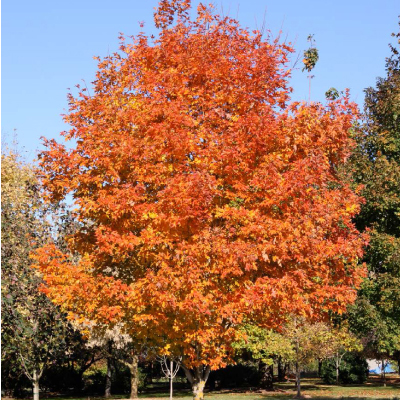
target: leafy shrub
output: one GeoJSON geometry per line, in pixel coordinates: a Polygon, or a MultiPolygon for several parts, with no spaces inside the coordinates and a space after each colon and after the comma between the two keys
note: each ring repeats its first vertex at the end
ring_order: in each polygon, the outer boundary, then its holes
{"type": "MultiPolygon", "coordinates": [[[[117,363],[115,371],[113,375],[112,382],[112,392],[120,394],[126,393],[125,394],[130,392],[130,372],[128,367],[121,363],[117,363]]],[[[146,387],[147,381],[146,377],[147,375],[142,367],[139,367],[139,377],[138,390],[139,392],[143,391],[146,387]]]]}
{"type": "Polygon", "coordinates": [[[93,366],[86,371],[85,372],[83,377],[84,381],[84,391],[87,393],[104,393],[105,389],[106,375],[107,369],[106,365],[99,365],[93,366]]]}
{"type": "MultiPolygon", "coordinates": [[[[363,383],[367,380],[368,374],[368,365],[365,359],[356,354],[348,353],[343,357],[339,370],[339,383],[346,384],[359,384],[363,383]]],[[[336,369],[334,360],[330,359],[324,361],[322,365],[321,374],[324,383],[331,384],[336,384],[336,369]]]]}
{"type": "Polygon", "coordinates": [[[239,364],[237,365],[229,366],[220,369],[216,371],[212,371],[208,381],[212,389],[215,385],[215,381],[219,381],[219,387],[231,387],[254,386],[258,386],[260,379],[260,375],[257,367],[253,365],[249,364],[239,364]]]}
{"type": "MultiPolygon", "coordinates": [[[[84,375],[85,387],[84,389],[86,393],[104,394],[105,388],[107,368],[106,364],[102,365],[98,365],[89,369],[84,375]]],[[[115,394],[125,394],[130,392],[130,371],[123,363],[116,363],[116,367],[113,371],[112,376],[111,392],[115,394]]],[[[141,391],[146,387],[146,375],[141,367],[139,367],[139,379],[138,390],[141,391]]]]}

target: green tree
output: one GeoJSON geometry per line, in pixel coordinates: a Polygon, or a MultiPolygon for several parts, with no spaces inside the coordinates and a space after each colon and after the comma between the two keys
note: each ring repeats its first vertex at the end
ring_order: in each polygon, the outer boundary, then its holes
{"type": "Polygon", "coordinates": [[[305,366],[315,359],[325,359],[331,356],[332,352],[331,344],[332,340],[332,331],[328,325],[322,322],[310,322],[301,317],[293,317],[287,324],[283,330],[283,334],[290,342],[292,346],[294,354],[293,359],[293,363],[295,368],[297,393],[296,398],[301,398],[301,373],[305,366]]]}
{"type": "Polygon", "coordinates": [[[64,317],[45,295],[39,292],[39,287],[43,281],[31,267],[30,252],[44,243],[52,233],[52,225],[49,219],[49,209],[44,206],[40,196],[39,186],[32,166],[22,162],[17,154],[9,152],[2,155],[2,170],[1,174],[2,196],[1,214],[2,218],[2,239],[1,244],[2,266],[2,359],[3,377],[6,381],[23,373],[32,381],[34,400],[39,398],[39,381],[47,365],[57,359],[66,347],[65,338],[70,327],[64,317]]]}
{"type": "MultiPolygon", "coordinates": [[[[390,45],[392,54],[386,61],[386,77],[378,79],[375,88],[367,88],[365,100],[365,120],[355,134],[355,138],[357,145],[351,160],[353,178],[357,184],[361,184],[365,202],[356,220],[359,230],[370,229],[370,241],[364,260],[368,266],[369,273],[359,293],[357,303],[350,309],[350,320],[352,327],[363,339],[369,356],[382,360],[389,359],[396,359],[400,366],[400,191],[400,60],[398,46],[390,45]]],[[[400,33],[392,34],[400,44],[400,33]]]]}
{"type": "Polygon", "coordinates": [[[343,358],[348,352],[352,351],[356,351],[358,352],[362,350],[362,345],[358,338],[353,335],[349,330],[347,326],[343,324],[342,326],[330,329],[329,335],[329,341],[328,345],[329,347],[325,353],[326,357],[332,360],[334,364],[335,368],[335,378],[336,384],[339,384],[339,378],[341,365],[343,358]]]}
{"type": "Polygon", "coordinates": [[[261,386],[268,390],[273,390],[273,367],[274,361],[284,360],[286,362],[294,361],[295,352],[291,342],[287,337],[271,329],[267,329],[246,323],[243,327],[243,337],[233,345],[240,357],[246,354],[250,354],[252,360],[258,362],[258,366],[261,378],[261,386]]]}

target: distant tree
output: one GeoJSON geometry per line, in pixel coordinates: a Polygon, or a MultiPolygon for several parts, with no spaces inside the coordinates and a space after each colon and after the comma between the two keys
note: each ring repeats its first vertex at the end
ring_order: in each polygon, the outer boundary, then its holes
{"type": "Polygon", "coordinates": [[[293,356],[292,361],[295,367],[296,379],[296,387],[297,391],[296,398],[301,398],[301,373],[304,369],[304,367],[312,361],[318,359],[327,359],[332,353],[331,343],[332,337],[332,332],[329,326],[322,322],[309,322],[304,318],[294,316],[285,326],[282,332],[283,336],[289,340],[293,350],[293,356]]]}
{"type": "Polygon", "coordinates": [[[352,173],[355,183],[363,185],[362,194],[365,200],[360,213],[356,218],[357,227],[361,230],[370,229],[370,243],[364,258],[368,266],[368,276],[359,292],[356,304],[351,308],[350,319],[353,330],[362,336],[369,356],[381,360],[390,359],[397,360],[400,367],[400,192],[400,64],[399,49],[400,33],[393,34],[398,43],[390,47],[392,54],[386,61],[386,77],[377,79],[376,87],[366,89],[364,122],[355,132],[356,148],[351,158],[352,173]]]}
{"type": "Polygon", "coordinates": [[[273,367],[274,361],[282,360],[288,363],[294,360],[295,352],[291,341],[283,335],[271,329],[267,329],[249,324],[243,325],[243,336],[233,345],[239,357],[246,357],[246,353],[250,354],[252,360],[258,362],[259,371],[261,376],[261,386],[266,389],[273,390],[273,367]]]}
{"type": "Polygon", "coordinates": [[[92,323],[85,328],[80,327],[86,331],[89,336],[89,346],[100,348],[102,353],[107,360],[106,386],[105,391],[105,397],[110,397],[111,393],[111,375],[113,367],[113,362],[117,361],[125,366],[129,369],[130,377],[130,399],[137,399],[140,380],[139,382],[139,361],[144,361],[150,357],[155,357],[155,351],[147,346],[145,341],[139,341],[134,337],[124,333],[120,325],[116,325],[110,328],[104,325],[96,325],[92,323]]]}
{"type": "Polygon", "coordinates": [[[349,352],[358,352],[362,351],[363,347],[360,340],[352,333],[348,329],[347,325],[343,324],[344,325],[334,328],[330,328],[328,335],[326,344],[328,347],[324,353],[322,359],[327,359],[328,358],[333,360],[335,367],[336,384],[340,383],[339,382],[339,376],[341,363],[344,356],[349,352]]]}

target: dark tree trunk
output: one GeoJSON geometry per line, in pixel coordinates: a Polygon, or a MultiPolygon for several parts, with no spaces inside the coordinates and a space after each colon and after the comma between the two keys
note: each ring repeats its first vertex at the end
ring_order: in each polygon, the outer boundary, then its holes
{"type": "Polygon", "coordinates": [[[112,362],[111,357],[108,357],[107,360],[107,366],[106,379],[105,392],[105,396],[106,398],[111,397],[111,393],[112,377],[112,362]]]}
{"type": "Polygon", "coordinates": [[[382,378],[384,387],[386,387],[386,374],[385,370],[387,363],[385,365],[385,361],[386,360],[382,359],[382,378]]]}
{"type": "Polygon", "coordinates": [[[322,368],[322,362],[324,362],[320,359],[318,359],[318,377],[321,378],[322,368]]]}
{"type": "Polygon", "coordinates": [[[259,371],[261,375],[260,386],[264,389],[269,390],[273,390],[273,364],[269,365],[266,364],[260,361],[259,366],[259,371]]]}
{"type": "Polygon", "coordinates": [[[278,362],[278,380],[279,382],[283,382],[286,381],[286,374],[288,366],[288,364],[283,362],[281,357],[279,357],[278,362]]]}
{"type": "Polygon", "coordinates": [[[285,374],[284,367],[284,363],[283,365],[282,360],[280,356],[278,359],[278,382],[280,382],[284,381],[285,374]]]}
{"type": "Polygon", "coordinates": [[[112,340],[108,340],[107,347],[107,364],[106,379],[105,392],[105,396],[106,398],[111,397],[112,374],[112,370],[113,366],[112,361],[112,347],[113,343],[112,340]]]}
{"type": "Polygon", "coordinates": [[[297,391],[296,398],[301,398],[301,373],[300,368],[298,363],[296,361],[296,387],[297,391]]]}

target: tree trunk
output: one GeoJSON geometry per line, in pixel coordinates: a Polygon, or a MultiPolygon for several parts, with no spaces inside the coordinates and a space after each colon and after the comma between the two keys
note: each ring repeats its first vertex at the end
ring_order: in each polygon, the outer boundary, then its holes
{"type": "Polygon", "coordinates": [[[285,374],[284,367],[284,363],[283,365],[282,360],[280,356],[278,359],[278,363],[277,367],[278,371],[278,382],[280,382],[284,381],[285,374]]]}
{"type": "Polygon", "coordinates": [[[111,397],[111,393],[112,377],[112,361],[110,357],[108,357],[107,360],[107,366],[106,379],[105,392],[105,396],[106,398],[111,397]]]}
{"type": "Polygon", "coordinates": [[[82,391],[84,387],[83,375],[85,371],[84,369],[79,369],[77,372],[76,382],[75,385],[74,392],[78,393],[82,391]]]}
{"type": "Polygon", "coordinates": [[[297,391],[296,398],[301,398],[301,378],[300,373],[301,375],[299,364],[300,363],[296,362],[296,387],[297,391]]]}
{"type": "Polygon", "coordinates": [[[340,359],[338,354],[335,360],[336,366],[336,384],[339,385],[339,375],[340,359]]]}
{"type": "Polygon", "coordinates": [[[263,389],[269,390],[273,390],[273,364],[269,365],[266,364],[260,361],[259,366],[259,370],[261,374],[261,377],[260,384],[263,389]]]}
{"type": "Polygon", "coordinates": [[[131,378],[131,384],[130,399],[137,399],[138,397],[138,390],[139,378],[138,361],[138,357],[137,355],[133,355],[133,360],[131,364],[129,366],[131,378]]]}
{"type": "Polygon", "coordinates": [[[174,368],[173,361],[171,358],[170,363],[170,400],[174,399],[173,398],[173,380],[174,376],[173,374],[174,368]]]}
{"type": "Polygon", "coordinates": [[[286,373],[288,365],[287,363],[282,362],[282,358],[280,357],[279,356],[278,363],[278,381],[280,382],[284,382],[286,379],[286,373]]]}
{"type": "Polygon", "coordinates": [[[386,387],[386,380],[385,367],[386,369],[385,361],[386,360],[382,359],[382,374],[383,382],[383,386],[386,387]]]}
{"type": "Polygon", "coordinates": [[[193,399],[196,400],[203,400],[204,398],[204,393],[205,381],[200,379],[201,380],[195,380],[194,384],[192,385],[193,395],[193,399]]]}
{"type": "Polygon", "coordinates": [[[192,386],[193,400],[204,400],[204,389],[211,370],[209,366],[203,367],[205,366],[197,367],[193,372],[187,368],[182,364],[183,369],[187,378],[192,386]]]}
{"type": "Polygon", "coordinates": [[[321,378],[322,369],[322,365],[323,361],[320,359],[318,359],[318,377],[321,378]]]}
{"type": "Polygon", "coordinates": [[[39,400],[39,377],[37,373],[37,372],[36,368],[33,372],[32,378],[33,388],[33,400],[39,400]]]}
{"type": "Polygon", "coordinates": [[[301,388],[300,373],[299,354],[299,339],[297,339],[296,342],[296,349],[295,347],[296,353],[296,361],[295,365],[296,371],[296,387],[297,391],[296,398],[301,398],[301,388]]]}
{"type": "Polygon", "coordinates": [[[398,365],[398,371],[400,375],[400,356],[397,361],[398,365]]]}

